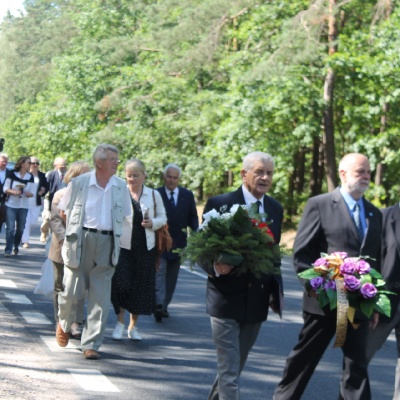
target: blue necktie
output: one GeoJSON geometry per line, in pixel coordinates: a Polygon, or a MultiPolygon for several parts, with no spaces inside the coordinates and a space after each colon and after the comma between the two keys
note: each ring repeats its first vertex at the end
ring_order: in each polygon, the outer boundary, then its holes
{"type": "Polygon", "coordinates": [[[360,214],[360,207],[358,203],[355,204],[353,211],[353,216],[355,224],[357,229],[358,235],[361,241],[362,241],[364,236],[364,232],[361,221],[360,214]]]}
{"type": "Polygon", "coordinates": [[[172,190],[170,193],[170,199],[169,199],[171,204],[174,206],[175,206],[174,196],[174,192],[172,190]]]}

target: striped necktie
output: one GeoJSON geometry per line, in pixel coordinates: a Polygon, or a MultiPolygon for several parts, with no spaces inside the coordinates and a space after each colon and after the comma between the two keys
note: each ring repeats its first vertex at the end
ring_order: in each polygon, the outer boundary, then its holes
{"type": "Polygon", "coordinates": [[[360,207],[358,203],[356,203],[353,210],[353,216],[355,224],[357,229],[358,235],[361,241],[363,240],[364,236],[364,232],[361,221],[360,212],[360,207]]]}

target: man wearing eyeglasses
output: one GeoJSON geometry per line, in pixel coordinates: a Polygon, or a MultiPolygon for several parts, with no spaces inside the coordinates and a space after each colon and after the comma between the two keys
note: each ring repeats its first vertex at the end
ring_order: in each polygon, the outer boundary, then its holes
{"type": "Polygon", "coordinates": [[[119,244],[124,219],[132,216],[131,199],[125,181],[115,176],[119,162],[117,149],[113,145],[103,144],[97,147],[93,156],[94,170],[74,178],[68,186],[65,193],[58,206],[66,223],[65,239],[62,248],[62,255],[64,262],[64,276],[63,281],[64,289],[59,295],[59,322],[56,332],[57,343],[62,347],[67,346],[70,336],[71,325],[74,321],[75,315],[74,308],[80,300],[85,298],[87,291],[87,317],[81,338],[81,347],[85,358],[94,360],[99,358],[98,350],[102,343],[111,301],[111,280],[114,273],[114,268],[118,261],[120,248],[119,244]]]}
{"type": "Polygon", "coordinates": [[[54,161],[54,170],[46,172],[46,176],[49,187],[42,216],[43,220],[41,227],[41,234],[40,241],[45,243],[48,232],[50,228],[51,206],[52,200],[55,193],[63,187],[65,187],[63,180],[65,175],[66,169],[67,164],[65,159],[61,157],[57,157],[54,161]]]}
{"type": "Polygon", "coordinates": [[[43,198],[49,190],[49,186],[48,182],[44,173],[39,170],[40,163],[37,157],[30,157],[31,164],[30,165],[30,172],[33,176],[34,180],[34,196],[29,199],[29,207],[24,231],[21,240],[23,244],[23,248],[28,248],[31,229],[33,228],[37,221],[43,202],[43,198]]]}

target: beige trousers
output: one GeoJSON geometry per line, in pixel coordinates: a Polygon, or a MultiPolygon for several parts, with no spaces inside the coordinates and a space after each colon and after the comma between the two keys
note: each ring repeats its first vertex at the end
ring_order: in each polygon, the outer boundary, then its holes
{"type": "Polygon", "coordinates": [[[111,280],[115,270],[112,264],[111,259],[113,248],[113,236],[104,235],[87,231],[82,231],[82,254],[79,268],[74,268],[64,267],[64,273],[63,282],[64,290],[59,293],[58,301],[59,309],[58,315],[60,324],[64,332],[69,332],[75,317],[75,311],[79,304],[80,300],[84,299],[87,291],[87,317],[84,328],[82,333],[81,344],[82,351],[90,349],[98,350],[102,343],[110,306],[111,290],[111,280]]]}

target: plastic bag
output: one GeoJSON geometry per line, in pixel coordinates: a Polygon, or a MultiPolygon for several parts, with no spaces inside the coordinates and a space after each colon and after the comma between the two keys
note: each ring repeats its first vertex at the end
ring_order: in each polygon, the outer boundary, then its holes
{"type": "Polygon", "coordinates": [[[35,294],[42,294],[47,297],[52,298],[54,294],[54,274],[53,263],[48,257],[43,264],[41,269],[42,273],[41,277],[34,291],[35,294]]]}

